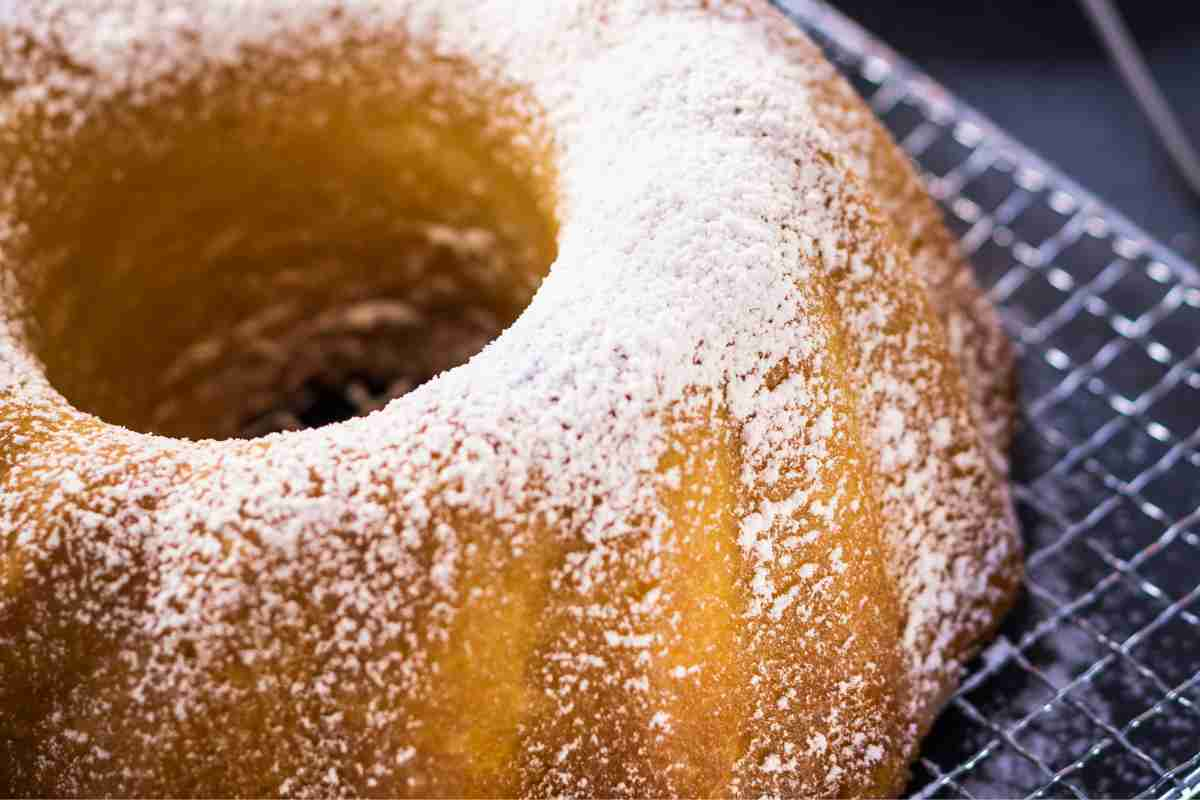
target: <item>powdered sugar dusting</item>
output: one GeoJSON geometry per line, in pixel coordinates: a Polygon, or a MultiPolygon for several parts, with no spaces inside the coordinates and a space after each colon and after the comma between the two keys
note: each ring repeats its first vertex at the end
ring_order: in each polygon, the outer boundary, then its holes
{"type": "MultiPolygon", "coordinates": [[[[284,62],[305,80],[323,80],[342,54],[368,52],[418,69],[461,58],[487,77],[446,90],[504,97],[553,153],[559,257],[523,315],[477,356],[363,419],[249,441],[191,442],[131,433],[73,410],[46,381],[22,329],[28,267],[13,262],[22,233],[20,192],[54,191],[30,184],[28,164],[13,163],[0,225],[0,274],[5,302],[0,352],[0,756],[10,755],[12,786],[42,793],[468,794],[844,794],[897,792],[916,744],[977,637],[991,626],[1014,580],[1018,550],[1008,500],[926,291],[871,194],[848,164],[864,156],[832,133],[824,98],[832,77],[809,43],[760,2],[583,1],[558,4],[343,0],[177,3],[160,0],[53,1],[0,6],[0,118],[34,126],[51,153],[110,103],[169,104],[178,87],[233,68],[254,81],[284,62]]],[[[264,89],[258,114],[286,100],[264,89]]]]}

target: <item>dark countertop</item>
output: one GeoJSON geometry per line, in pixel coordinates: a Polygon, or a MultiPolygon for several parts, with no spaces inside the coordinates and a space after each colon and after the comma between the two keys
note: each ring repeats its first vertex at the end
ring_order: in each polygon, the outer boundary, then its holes
{"type": "MultiPolygon", "coordinates": [[[[1106,55],[1078,3],[1071,0],[1042,4],[1021,0],[998,3],[978,3],[944,0],[896,5],[878,0],[833,0],[840,9],[902,53],[1004,129],[1156,237],[1193,261],[1200,261],[1200,201],[1180,177],[1106,55]]],[[[1118,3],[1161,86],[1194,142],[1200,147],[1200,2],[1125,2],[1118,3]]]]}

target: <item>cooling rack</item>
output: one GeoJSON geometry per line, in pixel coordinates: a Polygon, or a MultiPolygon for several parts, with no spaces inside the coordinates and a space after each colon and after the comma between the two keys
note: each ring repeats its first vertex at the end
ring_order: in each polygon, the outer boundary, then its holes
{"type": "Polygon", "coordinates": [[[927,740],[908,791],[917,797],[1148,797],[1181,800],[1200,797],[1200,273],[1020,145],[855,24],[819,0],[775,0],[824,48],[919,165],[985,287],[997,303],[1019,353],[1022,424],[1013,452],[1015,496],[1027,547],[1027,579],[1023,597],[993,644],[978,658],[927,740]]]}

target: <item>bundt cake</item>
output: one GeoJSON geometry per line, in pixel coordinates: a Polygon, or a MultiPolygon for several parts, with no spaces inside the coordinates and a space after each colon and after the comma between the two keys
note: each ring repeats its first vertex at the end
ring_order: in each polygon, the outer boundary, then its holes
{"type": "Polygon", "coordinates": [[[1017,590],[1021,558],[1002,457],[1012,416],[1011,358],[1000,329],[904,157],[808,40],[762,0],[39,0],[0,8],[0,795],[328,795],[875,796],[901,792],[921,737],[1017,590]],[[437,376],[370,415],[318,428],[240,440],[229,420],[260,406],[252,359],[298,322],[375,298],[395,298],[418,347],[496,336],[463,365],[431,361],[437,376]]]}

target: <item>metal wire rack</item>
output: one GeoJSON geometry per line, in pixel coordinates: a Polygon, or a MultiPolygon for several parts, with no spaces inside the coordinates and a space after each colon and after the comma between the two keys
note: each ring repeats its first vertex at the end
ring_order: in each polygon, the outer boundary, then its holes
{"type": "Polygon", "coordinates": [[[1200,273],[1011,139],[855,24],[819,0],[775,0],[826,50],[920,166],[1019,348],[1022,424],[1013,453],[1015,493],[1028,551],[1026,591],[995,642],[977,660],[927,740],[909,789],[917,797],[1151,797],[1178,800],[1200,797],[1200,273]]]}

